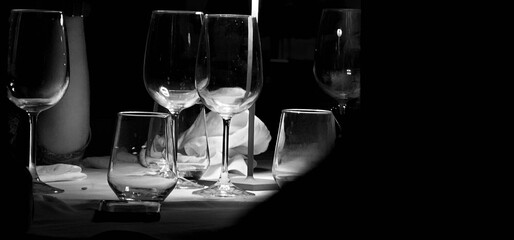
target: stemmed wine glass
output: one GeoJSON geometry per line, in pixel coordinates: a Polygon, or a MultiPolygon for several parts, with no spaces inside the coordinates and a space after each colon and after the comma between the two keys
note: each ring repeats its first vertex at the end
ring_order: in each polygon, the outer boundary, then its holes
{"type": "MultiPolygon", "coordinates": [[[[199,102],[199,97],[195,87],[195,64],[197,55],[199,36],[203,23],[203,12],[187,11],[156,10],[152,12],[146,43],[146,48],[144,60],[144,81],[146,89],[152,98],[160,105],[168,110],[171,115],[172,140],[173,148],[172,146],[173,161],[177,162],[178,134],[178,118],[181,111],[194,105],[199,102]]],[[[188,180],[184,177],[180,177],[176,188],[204,188],[204,186],[188,180]]]]}
{"type": "Polygon", "coordinates": [[[335,108],[338,118],[343,117],[350,102],[355,100],[358,104],[360,97],[360,49],[361,9],[323,9],[321,17],[315,46],[313,71],[316,80],[321,88],[338,102],[338,106],[335,108]]]}
{"type": "Polygon", "coordinates": [[[255,17],[247,15],[221,14],[206,14],[204,18],[204,27],[201,34],[196,67],[196,88],[205,106],[220,115],[223,120],[222,169],[219,180],[208,188],[194,191],[193,194],[216,197],[230,197],[253,196],[254,194],[241,189],[231,183],[228,173],[229,141],[229,127],[232,116],[246,110],[252,106],[259,96],[263,83],[262,76],[262,58],[259,31],[255,17]]]}
{"type": "Polygon", "coordinates": [[[33,179],[33,192],[39,194],[62,193],[64,190],[51,186],[41,181],[36,170],[37,136],[37,121],[39,113],[52,107],[64,96],[69,84],[69,72],[68,49],[63,14],[59,11],[23,9],[12,9],[9,20],[10,25],[9,32],[7,95],[9,100],[28,113],[30,129],[29,158],[28,169],[33,179]]]}

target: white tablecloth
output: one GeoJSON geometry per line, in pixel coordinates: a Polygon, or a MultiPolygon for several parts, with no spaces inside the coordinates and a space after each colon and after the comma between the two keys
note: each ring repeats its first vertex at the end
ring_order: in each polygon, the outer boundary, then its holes
{"type": "MultiPolygon", "coordinates": [[[[254,206],[274,194],[277,190],[265,191],[252,191],[257,196],[246,198],[208,198],[191,194],[195,190],[183,189],[174,189],[161,206],[160,220],[153,222],[93,222],[92,219],[100,201],[117,199],[107,182],[107,169],[94,169],[86,168],[82,171],[89,176],[83,180],[63,182],[51,182],[53,186],[64,189],[64,193],[49,195],[36,195],[34,203],[34,220],[28,234],[39,236],[86,238],[111,231],[130,231],[147,235],[157,239],[172,239],[192,232],[205,231],[214,231],[229,226],[254,206]]],[[[255,178],[268,179],[273,179],[269,171],[265,172],[258,172],[254,174],[255,178]]]]}

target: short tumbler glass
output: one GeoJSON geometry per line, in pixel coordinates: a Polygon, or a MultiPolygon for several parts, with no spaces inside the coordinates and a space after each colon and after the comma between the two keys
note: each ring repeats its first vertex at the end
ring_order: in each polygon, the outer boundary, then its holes
{"type": "Polygon", "coordinates": [[[336,125],[334,115],[329,110],[311,109],[284,109],[281,114],[274,155],[272,169],[272,174],[279,187],[281,187],[307,172],[327,156],[334,146],[336,137],[336,125]]]}
{"type": "Polygon", "coordinates": [[[170,157],[171,150],[169,140],[170,131],[169,127],[170,115],[166,113],[150,112],[129,111],[118,113],[116,130],[110,160],[108,175],[108,184],[120,200],[129,201],[152,201],[163,202],[176,186],[178,179],[176,169],[176,165],[170,157]],[[152,151],[147,151],[148,146],[152,146],[152,151]]]}

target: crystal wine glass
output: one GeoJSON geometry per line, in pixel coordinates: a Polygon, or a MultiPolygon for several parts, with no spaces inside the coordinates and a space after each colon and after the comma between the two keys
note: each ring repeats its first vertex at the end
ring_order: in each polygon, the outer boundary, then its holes
{"type": "Polygon", "coordinates": [[[231,197],[254,196],[254,194],[239,188],[231,183],[228,173],[229,139],[229,127],[232,116],[248,109],[255,103],[261,91],[263,83],[262,76],[262,58],[259,31],[255,17],[247,15],[221,14],[206,14],[204,18],[204,27],[201,34],[196,67],[196,86],[201,99],[206,107],[220,115],[223,120],[222,169],[219,180],[208,188],[194,191],[193,194],[216,197],[231,197]]]}
{"type": "Polygon", "coordinates": [[[68,49],[63,14],[59,11],[23,9],[13,9],[10,13],[9,23],[8,62],[7,96],[11,102],[28,113],[30,130],[29,147],[29,162],[28,167],[33,179],[33,192],[37,194],[47,194],[64,192],[64,190],[51,186],[41,181],[36,170],[37,136],[37,121],[39,113],[52,107],[64,96],[69,84],[69,72],[68,49]]]}
{"type": "MultiPolygon", "coordinates": [[[[173,148],[172,146],[173,161],[177,162],[178,132],[178,118],[181,111],[194,105],[199,101],[199,97],[195,87],[195,64],[197,55],[199,36],[203,23],[203,12],[187,11],[156,10],[152,12],[146,43],[146,48],[144,60],[144,81],[146,89],[152,98],[160,105],[168,110],[171,115],[172,140],[173,148]]],[[[204,186],[191,181],[181,176],[176,188],[204,188],[204,186]]],[[[180,175],[181,170],[177,169],[180,175]]]]}
{"type": "Polygon", "coordinates": [[[338,101],[338,105],[336,115],[340,117],[344,116],[348,106],[351,101],[359,101],[360,97],[360,51],[361,9],[323,9],[321,17],[315,46],[313,71],[316,80],[320,87],[329,95],[338,101]]]}

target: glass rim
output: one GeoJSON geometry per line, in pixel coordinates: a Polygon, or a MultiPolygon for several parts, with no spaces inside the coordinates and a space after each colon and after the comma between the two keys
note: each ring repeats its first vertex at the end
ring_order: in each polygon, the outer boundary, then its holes
{"type": "Polygon", "coordinates": [[[186,14],[201,15],[205,15],[202,11],[198,11],[180,10],[154,10],[153,9],[152,14],[158,14],[171,13],[186,14]]]}
{"type": "Polygon", "coordinates": [[[251,15],[237,14],[205,14],[205,17],[218,17],[235,18],[246,18],[244,19],[251,17],[251,18],[255,18],[256,17],[251,15]]]}
{"type": "Polygon", "coordinates": [[[118,117],[124,116],[139,117],[153,117],[166,118],[170,116],[170,114],[168,113],[159,112],[145,111],[120,111],[122,112],[118,112],[118,117]]]}
{"type": "Polygon", "coordinates": [[[63,12],[58,10],[54,10],[40,9],[11,9],[11,12],[15,12],[32,13],[52,13],[63,14],[63,12]]]}
{"type": "Polygon", "coordinates": [[[283,108],[282,113],[288,113],[305,114],[332,114],[332,112],[328,110],[322,109],[316,109],[298,108],[287,108],[289,109],[284,109],[283,108]]]}

